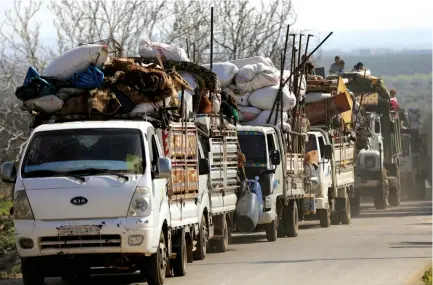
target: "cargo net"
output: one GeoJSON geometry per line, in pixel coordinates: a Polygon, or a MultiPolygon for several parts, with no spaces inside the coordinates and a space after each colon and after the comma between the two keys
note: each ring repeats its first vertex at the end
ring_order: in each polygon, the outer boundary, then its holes
{"type": "Polygon", "coordinates": [[[197,197],[199,188],[198,173],[197,129],[194,123],[182,122],[172,122],[169,126],[168,130],[159,130],[165,157],[170,158],[172,167],[172,174],[169,182],[168,189],[169,196],[175,199],[181,199],[185,200],[197,197]]]}

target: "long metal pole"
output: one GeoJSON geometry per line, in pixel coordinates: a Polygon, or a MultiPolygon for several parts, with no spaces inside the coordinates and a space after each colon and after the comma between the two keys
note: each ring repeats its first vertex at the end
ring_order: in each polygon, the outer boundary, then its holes
{"type": "Polygon", "coordinates": [[[298,51],[299,49],[298,58],[298,66],[300,63],[301,59],[302,43],[302,37],[305,35],[301,34],[299,36],[299,47],[298,51]]]}
{"type": "Polygon", "coordinates": [[[210,69],[212,72],[213,62],[213,37],[214,29],[213,25],[214,15],[214,7],[211,7],[211,32],[210,49],[210,69]]]}

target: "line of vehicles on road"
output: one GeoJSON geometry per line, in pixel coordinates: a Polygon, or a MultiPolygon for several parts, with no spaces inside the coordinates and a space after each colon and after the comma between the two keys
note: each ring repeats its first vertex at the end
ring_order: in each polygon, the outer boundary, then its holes
{"type": "Polygon", "coordinates": [[[5,162],[1,168],[2,181],[14,184],[14,215],[17,250],[21,258],[24,285],[43,284],[46,277],[61,277],[66,281],[80,282],[94,273],[123,273],[140,271],[141,278],[151,285],[163,285],[166,276],[184,276],[187,272],[187,264],[205,258],[209,251],[226,252],[233,232],[265,231],[267,240],[271,242],[281,238],[298,236],[299,220],[317,220],[321,227],[351,223],[351,217],[360,213],[360,196],[373,196],[376,209],[385,209],[388,203],[398,207],[402,193],[403,177],[412,184],[406,186],[409,194],[421,197],[424,178],[421,158],[427,154],[418,131],[411,128],[404,110],[392,111],[389,106],[389,94],[379,78],[367,79],[352,73],[323,81],[335,87],[335,95],[310,108],[299,108],[306,114],[323,112],[324,121],[305,126],[303,116],[294,116],[291,130],[285,130],[277,124],[250,125],[246,124],[231,125],[222,115],[195,113],[176,118],[167,107],[152,115],[140,113],[116,115],[92,121],[87,115],[73,116],[50,116],[32,130],[18,162],[5,162]],[[349,104],[351,126],[334,127],[335,115],[342,113],[338,107],[353,99],[349,104]],[[336,88],[345,79],[345,85],[354,93],[352,97],[336,88]],[[373,103],[364,103],[364,96],[376,98],[373,103]]]}

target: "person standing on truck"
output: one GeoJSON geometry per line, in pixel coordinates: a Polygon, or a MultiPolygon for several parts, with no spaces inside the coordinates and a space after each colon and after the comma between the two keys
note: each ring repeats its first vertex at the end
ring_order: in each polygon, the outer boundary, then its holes
{"type": "Polygon", "coordinates": [[[341,68],[341,61],[339,56],[337,56],[335,57],[335,61],[330,67],[329,72],[330,74],[334,74],[338,73],[341,68]]]}
{"type": "Polygon", "coordinates": [[[392,89],[394,90],[390,90],[390,97],[391,97],[390,101],[390,105],[391,109],[397,111],[399,108],[399,104],[396,97],[396,90],[392,89]]]}
{"type": "Polygon", "coordinates": [[[344,60],[341,60],[340,63],[340,70],[339,68],[338,73],[343,73],[344,71],[345,64],[344,60]]]}
{"type": "Polygon", "coordinates": [[[364,66],[362,62],[358,62],[353,68],[352,72],[359,72],[364,70],[364,66]]]}
{"type": "Polygon", "coordinates": [[[225,115],[228,121],[232,124],[236,125],[236,124],[239,120],[239,115],[237,110],[238,110],[236,99],[230,94],[228,94],[224,91],[222,91],[221,94],[221,105],[220,112],[224,115],[225,115]]]}

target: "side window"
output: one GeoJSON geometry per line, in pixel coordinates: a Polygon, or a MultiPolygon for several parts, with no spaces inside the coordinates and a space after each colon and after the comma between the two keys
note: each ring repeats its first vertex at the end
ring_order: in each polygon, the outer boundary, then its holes
{"type": "Polygon", "coordinates": [[[320,137],[318,138],[319,142],[320,152],[321,158],[323,158],[324,150],[324,141],[323,137],[320,137]]]}
{"type": "Polygon", "coordinates": [[[275,150],[275,144],[273,134],[267,134],[268,150],[269,154],[272,150],[275,150]]]}
{"type": "Polygon", "coordinates": [[[375,120],[375,132],[376,134],[380,134],[381,130],[381,127],[380,120],[375,120]]]}
{"type": "Polygon", "coordinates": [[[155,135],[152,135],[151,143],[152,155],[151,166],[152,164],[152,172],[154,172],[158,169],[156,168],[158,159],[160,156],[160,154],[157,141],[156,141],[157,139],[155,135]]]}

